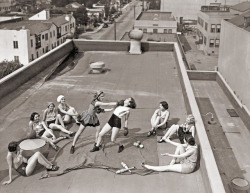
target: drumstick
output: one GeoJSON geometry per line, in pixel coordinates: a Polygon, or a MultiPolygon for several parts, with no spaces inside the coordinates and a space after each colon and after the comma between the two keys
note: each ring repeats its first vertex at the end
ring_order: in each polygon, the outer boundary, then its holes
{"type": "Polygon", "coordinates": [[[121,169],[117,171],[116,170],[116,174],[118,174],[123,173],[132,169],[135,169],[135,167],[130,167],[132,168],[125,169],[121,169]]]}

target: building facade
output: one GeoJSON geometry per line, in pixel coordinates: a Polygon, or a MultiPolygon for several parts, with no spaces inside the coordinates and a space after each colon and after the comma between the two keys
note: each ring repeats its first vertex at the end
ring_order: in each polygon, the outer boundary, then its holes
{"type": "Polygon", "coordinates": [[[219,50],[218,70],[222,75],[232,90],[235,94],[242,105],[248,109],[248,112],[250,112],[250,77],[250,44],[250,11],[243,14],[235,17],[227,21],[223,20],[222,22],[221,39],[221,44],[219,50]]]}
{"type": "MultiPolygon", "coordinates": [[[[44,20],[34,20],[34,16],[32,20],[21,21],[16,23],[6,23],[0,26],[0,41],[3,46],[0,47],[0,62],[5,60],[10,61],[17,61],[24,65],[26,65],[30,62],[40,57],[61,44],[65,42],[67,37],[72,35],[75,31],[75,18],[71,15],[61,15],[63,16],[54,17],[44,20]]],[[[42,15],[47,17],[49,15],[43,14],[39,14],[40,16],[42,15]]]]}
{"type": "Polygon", "coordinates": [[[176,33],[177,31],[177,22],[173,16],[172,18],[171,12],[150,11],[149,11],[145,12],[142,12],[135,21],[134,25],[134,29],[138,29],[143,31],[145,33],[160,33],[169,34],[176,33]]]}
{"type": "Polygon", "coordinates": [[[0,13],[10,12],[12,7],[14,7],[16,4],[16,0],[0,0],[0,13]]]}
{"type": "Polygon", "coordinates": [[[215,5],[217,6],[203,6],[202,5],[201,10],[198,14],[197,27],[197,36],[196,41],[198,48],[198,49],[202,50],[207,54],[218,54],[220,44],[220,40],[221,24],[222,20],[227,19],[234,17],[234,15],[233,14],[229,12],[229,7],[221,6],[215,5]]]}

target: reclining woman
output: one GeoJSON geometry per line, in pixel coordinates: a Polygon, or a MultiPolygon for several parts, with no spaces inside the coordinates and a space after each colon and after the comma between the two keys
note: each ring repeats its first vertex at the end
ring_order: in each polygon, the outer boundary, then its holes
{"type": "Polygon", "coordinates": [[[194,138],[195,134],[195,119],[193,115],[191,114],[187,116],[186,121],[184,124],[180,125],[175,125],[175,124],[171,126],[164,136],[158,141],[160,143],[165,141],[165,142],[175,134],[177,134],[177,135],[179,139],[182,144],[184,143],[184,137],[187,135],[192,135],[194,138]]]}
{"type": "Polygon", "coordinates": [[[39,113],[35,112],[33,112],[30,117],[29,126],[30,132],[33,131],[35,131],[36,135],[36,138],[40,138],[44,140],[49,143],[52,147],[53,149],[58,150],[59,147],[56,145],[54,144],[62,140],[68,138],[65,136],[61,136],[57,138],[55,136],[52,130],[49,128],[47,126],[43,121],[41,123],[40,118],[40,117],[39,113]]]}
{"type": "Polygon", "coordinates": [[[124,135],[126,135],[128,134],[128,130],[127,128],[128,124],[128,120],[130,112],[130,109],[134,109],[136,108],[136,104],[134,99],[132,97],[125,99],[125,100],[118,103],[118,105],[113,112],[112,116],[111,117],[108,122],[109,123],[106,123],[99,134],[97,141],[97,142],[94,146],[94,148],[89,152],[92,152],[99,151],[100,147],[100,144],[102,141],[103,136],[111,130],[112,130],[111,138],[111,142],[119,145],[118,153],[122,152],[124,150],[124,146],[120,143],[117,143],[116,140],[118,134],[120,129],[121,129],[121,120],[124,115],[125,117],[125,122],[124,124],[126,132],[124,135]]]}
{"type": "Polygon", "coordinates": [[[79,122],[77,120],[78,113],[77,112],[74,107],[73,107],[66,103],[65,97],[63,95],[59,95],[57,98],[57,102],[59,103],[58,107],[58,111],[59,113],[62,117],[64,123],[67,124],[71,123],[72,118],[74,119],[77,124],[79,124],[79,122]]]}
{"type": "Polygon", "coordinates": [[[61,130],[63,132],[69,134],[72,138],[75,133],[71,131],[68,131],[65,127],[64,123],[62,119],[62,116],[58,113],[58,109],[56,107],[55,109],[55,104],[49,101],[47,109],[46,108],[43,114],[43,121],[45,122],[46,126],[52,129],[53,130],[61,130]]]}
{"type": "Polygon", "coordinates": [[[104,92],[102,91],[98,91],[94,94],[94,98],[91,102],[89,106],[88,110],[83,111],[78,117],[78,121],[81,123],[79,128],[74,138],[70,151],[71,154],[73,154],[75,150],[75,145],[78,139],[81,134],[85,129],[88,126],[94,127],[96,128],[95,143],[97,140],[98,136],[101,129],[99,120],[97,114],[106,112],[114,110],[112,109],[114,108],[108,109],[103,109],[99,107],[102,106],[114,106],[118,103],[116,102],[112,102],[106,103],[108,102],[102,102],[102,101],[104,97],[104,92]]]}
{"type": "Polygon", "coordinates": [[[152,127],[150,131],[148,132],[147,136],[150,137],[152,135],[156,135],[156,132],[157,128],[161,128],[166,129],[167,127],[167,122],[169,118],[170,113],[169,112],[167,109],[168,109],[168,103],[165,101],[161,101],[159,105],[159,109],[155,110],[155,111],[151,118],[151,127],[152,127]]]}
{"type": "Polygon", "coordinates": [[[187,173],[192,173],[195,169],[198,157],[198,148],[195,142],[195,140],[191,135],[189,135],[184,138],[185,144],[182,144],[174,142],[169,139],[166,140],[166,142],[170,143],[176,146],[176,150],[174,154],[165,153],[160,155],[164,156],[168,156],[173,157],[173,158],[169,165],[163,166],[153,166],[142,163],[142,167],[146,168],[147,169],[160,172],[165,172],[163,171],[170,172],[175,172],[189,174],[187,173]],[[179,159],[178,163],[177,159],[179,159]]]}
{"type": "Polygon", "coordinates": [[[47,170],[48,171],[56,171],[60,168],[59,167],[54,165],[49,161],[39,152],[34,153],[29,159],[26,158],[22,156],[22,151],[19,147],[18,144],[19,143],[14,141],[9,143],[8,148],[7,161],[9,169],[9,180],[2,183],[5,185],[10,184],[12,181],[12,168],[14,168],[20,175],[25,176],[30,176],[34,171],[37,164],[38,163],[44,166],[47,170]]]}

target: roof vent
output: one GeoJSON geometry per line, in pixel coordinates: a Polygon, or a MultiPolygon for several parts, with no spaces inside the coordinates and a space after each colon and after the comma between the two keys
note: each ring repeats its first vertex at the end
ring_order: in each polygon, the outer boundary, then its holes
{"type": "Polygon", "coordinates": [[[244,17],[244,23],[243,24],[244,28],[248,28],[246,27],[250,26],[250,15],[248,15],[244,17]]]}

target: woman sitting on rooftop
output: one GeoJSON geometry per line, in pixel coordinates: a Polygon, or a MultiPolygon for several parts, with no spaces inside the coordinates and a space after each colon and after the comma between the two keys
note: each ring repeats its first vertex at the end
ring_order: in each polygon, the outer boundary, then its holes
{"type": "Polygon", "coordinates": [[[152,135],[156,135],[156,132],[157,128],[161,128],[166,129],[167,127],[167,123],[169,116],[170,113],[169,112],[167,109],[168,109],[168,103],[166,101],[162,101],[161,103],[160,101],[159,109],[155,110],[155,111],[151,118],[151,127],[152,127],[150,131],[148,132],[147,136],[150,137],[152,135]]]}
{"type": "Polygon", "coordinates": [[[194,138],[195,132],[195,119],[193,115],[191,114],[187,116],[186,121],[184,124],[180,125],[175,125],[175,124],[171,126],[164,136],[158,141],[160,143],[164,141],[166,142],[166,140],[170,138],[176,133],[179,139],[182,144],[184,143],[184,137],[187,135],[192,135],[194,138]]]}
{"type": "Polygon", "coordinates": [[[20,175],[25,176],[30,176],[33,172],[34,171],[37,164],[38,163],[42,165],[47,168],[47,171],[56,171],[60,168],[59,167],[54,165],[49,161],[39,152],[34,153],[29,159],[26,158],[22,156],[22,151],[19,147],[18,144],[19,146],[18,142],[11,142],[10,144],[9,142],[8,148],[7,161],[9,169],[9,180],[2,183],[5,185],[10,184],[12,181],[12,168],[14,168],[20,175]]]}
{"type": "Polygon", "coordinates": [[[142,163],[142,167],[146,168],[147,169],[160,172],[164,172],[164,171],[168,172],[189,173],[193,172],[196,166],[197,161],[198,157],[198,148],[193,137],[189,135],[185,137],[185,144],[182,144],[174,142],[169,139],[166,140],[166,142],[170,143],[176,146],[176,150],[174,154],[165,153],[160,155],[164,156],[168,156],[173,157],[173,158],[169,165],[163,166],[152,166],[142,163]],[[178,162],[176,161],[179,160],[178,162]]]}
{"type": "Polygon", "coordinates": [[[64,139],[68,138],[64,136],[60,136],[59,138],[56,138],[52,130],[49,128],[47,126],[43,121],[41,123],[40,119],[40,115],[36,112],[33,112],[30,117],[29,125],[30,131],[30,132],[35,131],[36,135],[36,138],[40,138],[44,140],[50,144],[55,150],[58,150],[59,147],[56,145],[54,144],[56,143],[63,139],[64,139]]]}

